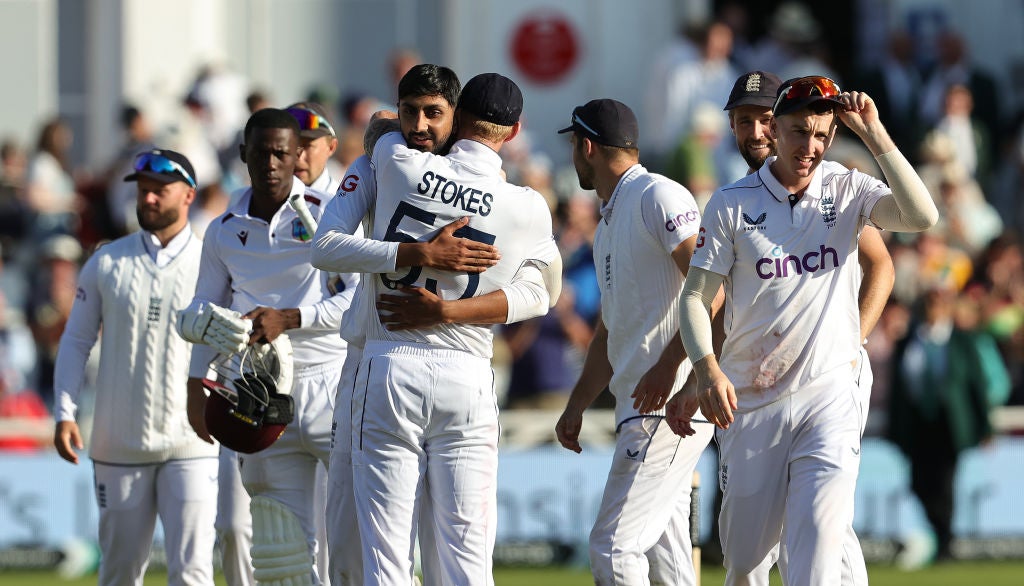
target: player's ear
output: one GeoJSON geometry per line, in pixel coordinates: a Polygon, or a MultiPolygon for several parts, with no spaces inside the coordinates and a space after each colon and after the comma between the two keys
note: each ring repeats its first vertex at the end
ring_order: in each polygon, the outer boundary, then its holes
{"type": "Polygon", "coordinates": [[[508,136],[504,140],[504,142],[509,142],[517,136],[521,130],[521,122],[517,121],[513,126],[508,136]]]}
{"type": "Polygon", "coordinates": [[[246,145],[243,141],[243,143],[239,144],[239,154],[241,162],[246,163],[246,158],[245,153],[246,145]]]}

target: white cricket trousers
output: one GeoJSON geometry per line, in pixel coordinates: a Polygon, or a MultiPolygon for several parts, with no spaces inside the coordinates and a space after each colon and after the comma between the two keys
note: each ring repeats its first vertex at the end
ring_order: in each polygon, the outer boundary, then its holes
{"type": "Polygon", "coordinates": [[[492,586],[492,556],[496,532],[498,410],[489,360],[458,351],[413,344],[369,342],[365,349],[352,400],[352,455],[355,502],[363,548],[364,585],[409,585],[413,574],[413,548],[417,527],[419,497],[427,480],[442,585],[492,586]]]}
{"type": "MultiPolygon", "coordinates": [[[[868,575],[861,545],[851,522],[845,533],[843,543],[841,586],[868,586],[868,575]]],[[[862,438],[866,426],[873,380],[873,375],[866,351],[862,346],[858,360],[853,372],[858,388],[857,396],[860,412],[856,414],[860,421],[860,433],[862,438]]],[[[752,586],[769,586],[770,581],[769,576],[771,567],[777,562],[781,573],[786,573],[788,565],[788,557],[786,549],[776,545],[763,564],[748,577],[748,583],[752,586]]]]}
{"type": "Polygon", "coordinates": [[[243,485],[250,496],[261,495],[275,500],[289,509],[298,519],[309,544],[311,571],[316,577],[317,583],[321,583],[318,571],[313,571],[319,548],[327,546],[317,541],[317,518],[324,518],[324,500],[317,501],[317,493],[324,494],[317,481],[326,482],[325,477],[317,478],[318,463],[328,464],[330,455],[330,433],[334,396],[340,380],[342,365],[340,361],[295,369],[292,397],[295,403],[295,420],[287,426],[281,437],[267,449],[253,454],[238,454],[243,485]]]}
{"type": "Polygon", "coordinates": [[[99,512],[99,541],[101,552],[98,585],[103,586],[141,586],[148,563],[157,517],[163,526],[169,586],[212,586],[214,582],[213,572],[214,526],[216,511],[218,462],[215,457],[166,461],[148,465],[109,465],[94,461],[94,486],[99,512]]]}
{"type": "Polygon", "coordinates": [[[861,391],[847,366],[822,375],[817,381],[775,402],[750,411],[738,411],[728,430],[717,430],[721,454],[719,478],[724,497],[719,521],[728,585],[757,584],[755,570],[767,560],[780,540],[788,558],[782,580],[789,586],[833,586],[842,582],[845,543],[852,530],[855,485],[860,466],[861,391]]]}
{"type": "Polygon", "coordinates": [[[255,586],[255,581],[250,552],[252,545],[252,524],[249,506],[250,498],[242,484],[238,463],[238,453],[221,446],[219,456],[219,473],[217,513],[215,526],[221,549],[222,570],[228,586],[255,586]]]}
{"type": "MultiPolygon", "coordinates": [[[[332,426],[332,445],[328,478],[326,513],[326,529],[329,557],[329,575],[334,586],[349,586],[362,584],[363,569],[361,541],[359,535],[352,483],[352,394],[362,356],[362,348],[349,344],[347,348],[347,354],[338,389],[332,426]]],[[[429,502],[429,487],[425,486],[421,493],[418,536],[424,584],[441,584],[441,578],[432,525],[432,509],[429,502]]]]}
{"type": "Polygon", "coordinates": [[[661,584],[688,586],[696,583],[689,527],[690,497],[693,473],[700,457],[714,433],[709,424],[696,424],[697,434],[686,439],[675,435],[660,416],[641,416],[620,422],[615,449],[600,508],[590,536],[590,561],[595,583],[600,586],[638,585],[661,584]],[[655,565],[649,562],[648,552],[656,547],[655,565]]]}

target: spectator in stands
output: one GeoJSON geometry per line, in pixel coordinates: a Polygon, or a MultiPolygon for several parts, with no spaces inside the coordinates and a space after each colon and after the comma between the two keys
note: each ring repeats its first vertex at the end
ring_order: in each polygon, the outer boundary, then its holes
{"type": "Polygon", "coordinates": [[[29,161],[27,176],[27,202],[34,215],[32,231],[33,238],[38,241],[55,234],[75,234],[77,229],[78,211],[81,203],[71,171],[69,152],[73,139],[72,130],[62,118],[53,118],[44,124],[39,135],[35,152],[29,161]]]}
{"type": "Polygon", "coordinates": [[[935,560],[952,559],[954,496],[954,484],[959,454],[986,441],[992,434],[990,410],[1006,402],[1010,389],[1010,381],[1001,357],[992,338],[986,333],[970,329],[977,320],[976,307],[961,305],[959,317],[955,290],[941,286],[930,288],[923,296],[919,320],[896,349],[889,412],[888,436],[907,455],[911,468],[911,489],[918,497],[936,537],[935,560]]]}

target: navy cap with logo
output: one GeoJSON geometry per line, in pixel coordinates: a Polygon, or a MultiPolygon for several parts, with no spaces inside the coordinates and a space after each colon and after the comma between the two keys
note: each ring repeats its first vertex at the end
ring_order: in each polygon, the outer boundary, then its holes
{"type": "Polygon", "coordinates": [[[509,78],[496,73],[484,73],[476,76],[469,80],[463,87],[456,108],[464,110],[478,117],[482,120],[501,126],[512,126],[519,120],[523,107],[523,95],[517,84],[509,78]]]}
{"type": "Polygon", "coordinates": [[[637,118],[632,110],[625,104],[613,99],[595,99],[575,108],[572,113],[571,124],[557,133],[578,132],[594,141],[609,146],[623,148],[638,148],[639,131],[637,118]]]}
{"type": "Polygon", "coordinates": [[[184,182],[193,188],[197,187],[196,175],[193,167],[187,158],[183,154],[167,149],[154,149],[137,154],[133,166],[134,172],[124,178],[125,182],[137,181],[141,177],[149,178],[165,184],[169,184],[178,181],[184,182]]]}
{"type": "Polygon", "coordinates": [[[745,105],[759,106],[770,109],[775,102],[778,89],[781,84],[780,78],[771,72],[759,71],[753,71],[741,75],[736,81],[729,96],[728,101],[723,109],[727,111],[745,105]]]}

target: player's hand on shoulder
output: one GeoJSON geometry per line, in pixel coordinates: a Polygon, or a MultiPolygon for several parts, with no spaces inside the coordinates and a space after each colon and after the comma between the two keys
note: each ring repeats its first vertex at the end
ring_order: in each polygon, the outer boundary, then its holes
{"type": "Polygon", "coordinates": [[[555,426],[556,436],[561,446],[577,453],[582,453],[582,448],[578,440],[582,428],[583,416],[581,411],[567,407],[559,418],[555,426]]]}
{"type": "Polygon", "coordinates": [[[54,444],[61,458],[73,464],[78,464],[78,456],[76,450],[82,450],[84,445],[77,422],[72,421],[61,421],[56,423],[54,439],[54,444]]]}
{"type": "Polygon", "coordinates": [[[215,443],[207,428],[205,422],[205,409],[207,397],[200,378],[189,378],[187,382],[187,416],[190,425],[200,439],[208,443],[215,443]]]}
{"type": "Polygon", "coordinates": [[[432,268],[461,272],[478,273],[484,271],[488,268],[497,264],[501,257],[497,247],[491,245],[455,235],[456,231],[468,225],[470,217],[462,217],[443,227],[424,247],[425,258],[422,264],[432,268]]]}
{"type": "Polygon", "coordinates": [[[449,321],[445,313],[445,301],[425,288],[404,286],[399,289],[399,294],[380,294],[376,305],[381,322],[388,330],[395,331],[432,327],[449,321]]]}

